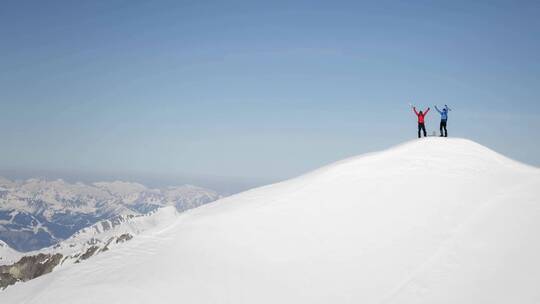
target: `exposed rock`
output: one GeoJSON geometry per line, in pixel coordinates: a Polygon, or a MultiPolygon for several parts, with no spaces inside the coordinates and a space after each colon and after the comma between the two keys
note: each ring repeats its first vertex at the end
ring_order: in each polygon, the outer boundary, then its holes
{"type": "Polygon", "coordinates": [[[107,221],[103,221],[102,224],[103,230],[105,230],[105,231],[110,229],[111,228],[109,222],[107,221]]]}
{"type": "Polygon", "coordinates": [[[120,235],[116,240],[117,245],[119,243],[120,243],[131,240],[134,237],[131,234],[127,233],[120,235]]]}
{"type": "Polygon", "coordinates": [[[88,248],[85,253],[80,256],[79,260],[85,260],[94,255],[99,248],[98,246],[92,246],[88,248]]]}
{"type": "Polygon", "coordinates": [[[63,255],[58,253],[53,255],[47,254],[40,254],[22,257],[19,261],[11,265],[0,266],[0,287],[2,289],[19,281],[23,281],[24,282],[50,272],[59,264],[62,259],[63,255]]]}
{"type": "Polygon", "coordinates": [[[104,246],[99,252],[99,253],[104,252],[109,250],[109,247],[108,247],[114,239],[114,237],[110,237],[112,238],[109,238],[107,242],[106,242],[104,246]]]}

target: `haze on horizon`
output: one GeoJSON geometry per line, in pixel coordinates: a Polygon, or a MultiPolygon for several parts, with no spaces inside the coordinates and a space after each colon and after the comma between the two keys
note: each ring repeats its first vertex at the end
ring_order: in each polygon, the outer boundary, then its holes
{"type": "MultiPolygon", "coordinates": [[[[327,3],[308,1],[259,2],[243,1],[212,3],[165,1],[20,2],[7,0],[0,11],[0,109],[3,113],[0,123],[0,176],[15,178],[38,176],[78,180],[123,179],[158,185],[188,182],[230,192],[291,177],[343,158],[396,145],[416,137],[416,119],[408,107],[409,101],[421,108],[447,104],[452,108],[448,126],[450,136],[469,138],[513,158],[535,166],[540,166],[540,142],[538,132],[540,89],[540,4],[536,1],[509,1],[432,3],[423,1],[342,1],[327,3]]],[[[434,111],[427,116],[428,133],[438,129],[439,115],[434,111]]]]}

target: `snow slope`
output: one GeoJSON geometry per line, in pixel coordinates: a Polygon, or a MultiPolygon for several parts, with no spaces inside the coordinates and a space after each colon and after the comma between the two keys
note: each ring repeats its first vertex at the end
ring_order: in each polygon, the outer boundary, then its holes
{"type": "Polygon", "coordinates": [[[0,293],[0,303],[310,303],[540,303],[540,170],[515,162],[469,140],[428,138],[410,142],[388,150],[344,160],[291,180],[238,194],[181,214],[171,226],[139,237],[112,252],[105,252],[80,265],[71,265],[23,284],[17,284],[0,293]]]}
{"type": "MultiPolygon", "coordinates": [[[[47,254],[55,254],[59,253],[66,257],[66,262],[76,262],[77,256],[86,251],[89,247],[96,246],[102,248],[106,246],[109,249],[116,245],[113,243],[108,244],[109,241],[118,239],[121,235],[129,235],[130,238],[146,232],[150,232],[154,230],[160,230],[168,226],[176,220],[178,213],[174,206],[169,206],[160,208],[143,215],[137,215],[119,216],[106,220],[101,221],[89,227],[84,228],[80,230],[67,239],[59,243],[49,247],[34,251],[24,253],[24,255],[35,255],[40,253],[47,254]]],[[[65,266],[65,262],[61,263],[65,266]]]]}
{"type": "Polygon", "coordinates": [[[9,247],[9,245],[4,242],[0,240],[0,266],[8,264],[11,264],[17,261],[22,255],[22,254],[15,250],[9,247]]]}
{"type": "Polygon", "coordinates": [[[159,230],[168,226],[177,219],[178,211],[174,206],[166,206],[152,211],[143,215],[119,215],[109,219],[101,221],[91,226],[80,230],[69,238],[49,247],[34,251],[23,253],[13,250],[5,243],[0,240],[0,290],[7,288],[11,285],[29,281],[47,273],[58,270],[69,265],[80,263],[110,250],[115,250],[126,242],[143,233],[150,233],[154,230],[159,230]]]}

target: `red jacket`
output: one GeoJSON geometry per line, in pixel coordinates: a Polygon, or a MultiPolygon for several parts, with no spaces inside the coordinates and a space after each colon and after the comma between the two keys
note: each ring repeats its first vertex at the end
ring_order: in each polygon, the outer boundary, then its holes
{"type": "Polygon", "coordinates": [[[422,114],[418,113],[415,107],[413,107],[413,110],[416,115],[417,115],[418,119],[418,123],[424,123],[425,116],[426,116],[430,109],[429,106],[422,114]]]}

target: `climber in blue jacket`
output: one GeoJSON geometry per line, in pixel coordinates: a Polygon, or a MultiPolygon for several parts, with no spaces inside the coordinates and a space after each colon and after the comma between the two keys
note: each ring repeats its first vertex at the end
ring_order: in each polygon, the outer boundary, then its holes
{"type": "Polygon", "coordinates": [[[435,109],[438,111],[441,116],[440,127],[440,137],[446,137],[448,136],[447,127],[448,113],[451,109],[446,105],[444,107],[441,112],[435,104],[435,109]],[[444,136],[443,133],[443,129],[444,131],[444,136]]]}

